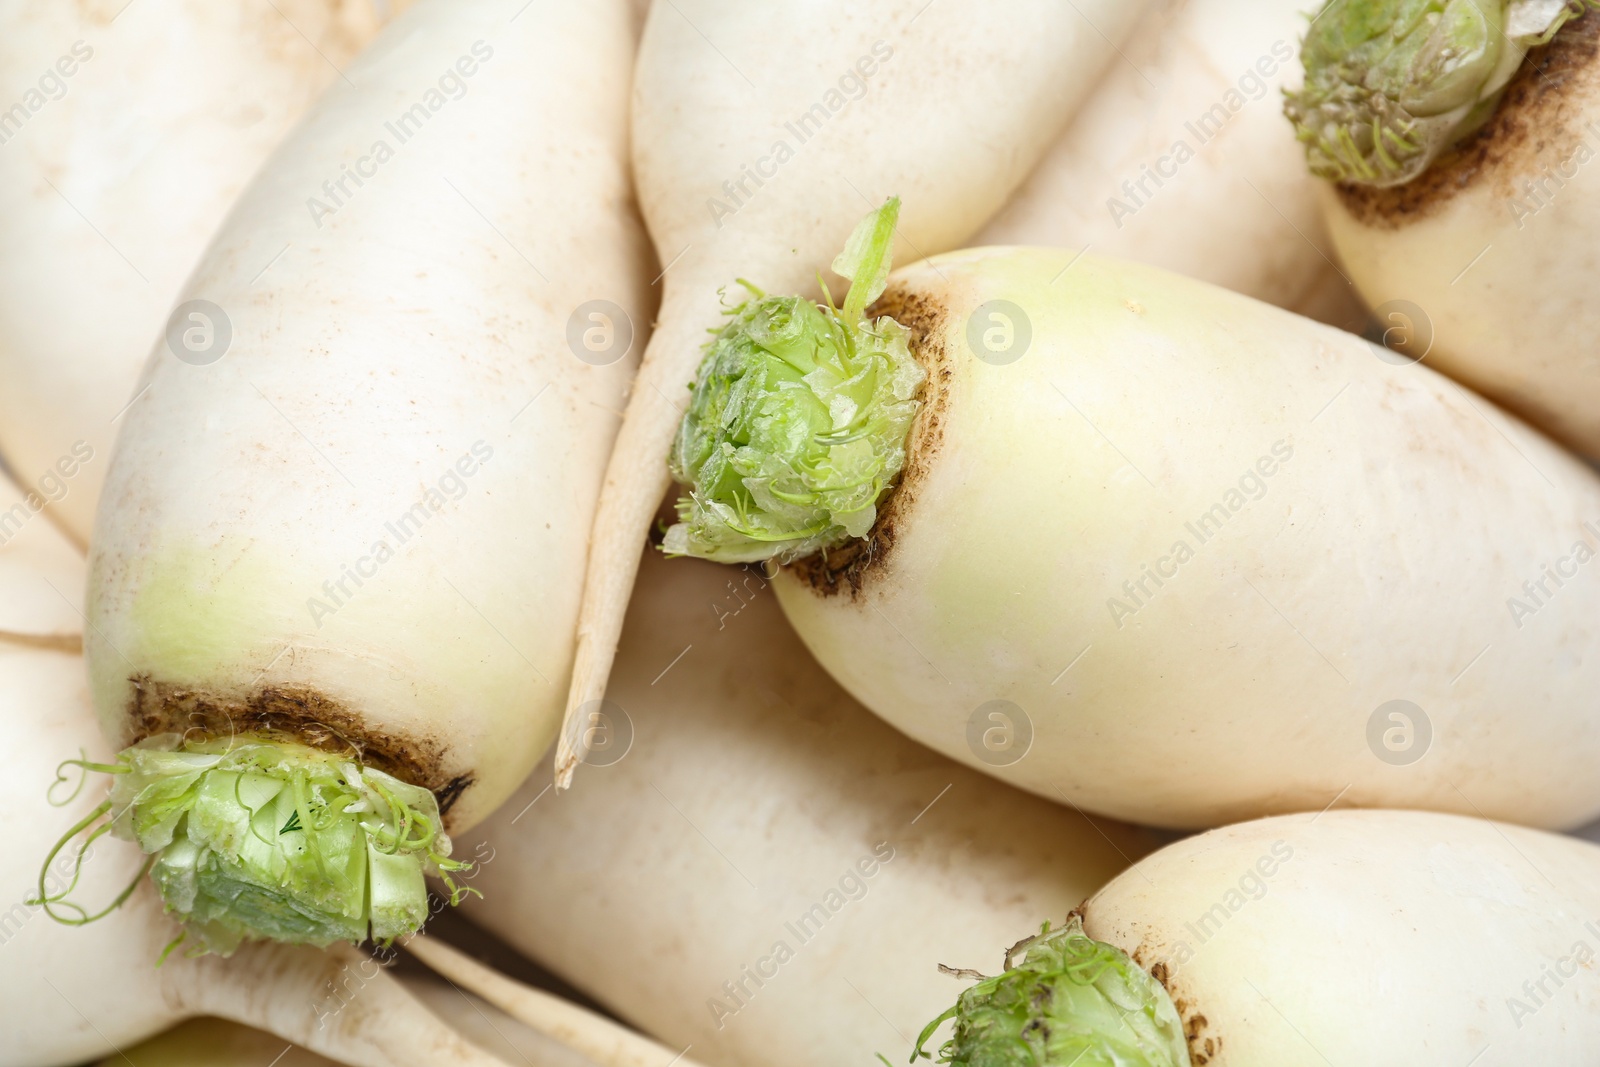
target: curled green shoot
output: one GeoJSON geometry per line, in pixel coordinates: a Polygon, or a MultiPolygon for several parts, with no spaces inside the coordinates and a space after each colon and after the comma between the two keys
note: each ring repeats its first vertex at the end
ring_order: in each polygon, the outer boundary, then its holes
{"type": "Polygon", "coordinates": [[[1329,0],[1312,21],[1302,45],[1303,88],[1286,92],[1285,112],[1305,148],[1311,172],[1324,179],[1384,188],[1412,180],[1453,144],[1479,128],[1493,112],[1504,89],[1531,48],[1549,41],[1564,24],[1600,0],[1329,0]]]}
{"type": "MultiPolygon", "coordinates": [[[[113,829],[109,818],[113,803],[108,798],[66,832],[46,856],[39,875],[37,896],[27,899],[26,904],[43,908],[47,915],[65,925],[84,925],[98,920],[120,907],[131,895],[154,862],[153,857],[147,859],[135,876],[109,904],[92,914],[81,905],[68,899],[80,883],[84,864],[95,842],[113,829]],[[51,891],[47,884],[49,873],[59,854],[81,834],[86,835],[74,854],[71,877],[67,885],[58,891],[51,891]]],[[[67,779],[60,768],[75,764],[84,772],[70,797],[60,801],[52,800],[57,805],[68,803],[80,793],[89,770],[120,773],[114,765],[94,764],[81,759],[65,761],[58,769],[56,782],[52,784],[51,793],[67,779]]]]}
{"type": "MultiPolygon", "coordinates": [[[[277,740],[250,738],[187,742],[175,734],[152,738],[119,753],[112,765],[76,760],[62,764],[114,776],[109,797],[58,841],[41,871],[37,903],[59,921],[78,925],[101,918],[124,902],[148,872],[169,912],[184,925],[183,939],[197,952],[231,953],[245,939],[267,939],[324,946],[339,941],[389,941],[418,929],[428,914],[425,874],[441,877],[455,905],[471,890],[451,877],[472,865],[452,859],[434,795],[348,757],[277,740]],[[108,906],[93,914],[71,900],[91,845],[107,833],[137,843],[148,857],[137,878],[108,906]],[[71,879],[64,889],[51,893],[45,883],[50,866],[66,846],[82,835],[71,879]]],[[[59,771],[55,789],[67,778],[59,771]]]]}
{"type": "Polygon", "coordinates": [[[1045,931],[1015,947],[1007,956],[1005,973],[982,980],[962,993],[955,1005],[930,1023],[921,1034],[909,1062],[935,1057],[923,1050],[935,1031],[948,1020],[956,1021],[953,1035],[939,1050],[936,1062],[968,1067],[1187,1067],[1190,1060],[1181,1020],[1165,989],[1121,950],[1088,937],[1075,916],[1063,928],[1045,931]],[[1015,953],[1022,952],[1021,962],[1012,963],[1015,953]]]}
{"type": "Polygon", "coordinates": [[[893,198],[858,224],[832,269],[852,282],[841,310],[826,291],[820,306],[798,296],[771,296],[741,280],[749,296],[724,311],[728,320],[709,342],[670,459],[673,476],[691,492],[677,503],[679,522],[668,530],[663,547],[666,552],[734,563],[771,559],[788,562],[866,535],[877,517],[877,507],[905,465],[905,446],[925,374],[911,354],[905,330],[890,317],[866,318],[866,307],[886,289],[899,202],[893,198]]]}

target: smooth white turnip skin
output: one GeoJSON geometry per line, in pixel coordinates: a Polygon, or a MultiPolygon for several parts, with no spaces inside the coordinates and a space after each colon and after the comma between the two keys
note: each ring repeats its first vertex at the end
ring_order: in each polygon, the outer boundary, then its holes
{"type": "Polygon", "coordinates": [[[0,449],[29,488],[43,483],[53,514],[81,544],[87,542],[118,423],[152,342],[161,333],[181,288],[229,209],[274,147],[377,30],[381,9],[375,0],[142,0],[132,7],[119,0],[5,0],[0,3],[0,64],[6,95],[0,102],[0,377],[0,449]]]}
{"type": "Polygon", "coordinates": [[[1570,838],[1461,816],[1395,811],[1333,811],[1280,817],[1220,829],[1170,845],[1111,882],[1082,908],[1086,933],[1130,952],[1147,970],[1165,962],[1168,988],[1186,1021],[1205,1017],[1190,1055],[1212,1067],[1325,1067],[1330,1064],[1478,1064],[1484,1067],[1588,1063],[1600,1041],[1600,996],[1596,995],[1593,958],[1600,950],[1600,847],[1570,838]],[[1199,1058],[1209,1037],[1215,1054],[1199,1058]]]}
{"type": "MultiPolygon", "coordinates": [[[[652,7],[641,45],[634,96],[634,160],[640,200],[664,273],[663,307],[609,465],[593,535],[589,570],[568,714],[603,695],[633,580],[637,550],[669,481],[665,461],[708,331],[720,322],[719,290],[742,277],[770,292],[814,291],[818,270],[830,263],[861,216],[895,194],[903,200],[897,258],[902,263],[961,245],[1001,206],[1112,61],[1146,0],[1014,0],[928,4],[923,0],[817,0],[799,5],[748,4],[734,0],[685,0],[652,7]]],[[[565,785],[576,760],[569,731],[563,731],[557,755],[558,776],[565,785]]]]}
{"type": "MultiPolygon", "coordinates": [[[[278,1067],[336,1067],[335,1061],[286,1042],[282,1037],[218,1018],[196,1018],[125,1051],[128,1060],[138,1067],[264,1067],[275,1062],[278,1067]]],[[[526,1027],[492,1005],[432,977],[424,975],[401,978],[398,984],[447,1024],[509,1064],[535,1064],[539,1067],[587,1067],[592,1062],[526,1027]]],[[[99,1067],[128,1067],[121,1054],[105,1057],[99,1067]]]]}
{"type": "Polygon", "coordinates": [[[694,1045],[688,1057],[717,1067],[864,1062],[878,1051],[897,1057],[959,987],[935,968],[954,959],[997,965],[999,949],[1051,916],[1060,916],[1151,845],[1143,835],[1039,800],[977,775],[896,734],[849,699],[805,653],[755,573],[663,557],[649,549],[611,688],[606,760],[631,736],[621,761],[584,768],[571,792],[556,797],[549,770],[540,770],[486,825],[458,839],[462,852],[483,857],[473,881],[485,898],[463,903],[464,913],[670,1046],[694,1045]],[[876,864],[860,899],[845,901],[803,945],[787,928],[881,846],[894,858],[876,864]],[[782,939],[795,953],[760,990],[740,973],[771,954],[782,939]],[[755,995],[737,1012],[723,982],[745,981],[755,995]],[[720,998],[730,1014],[714,1014],[711,998],[720,998]]]}
{"type": "Polygon", "coordinates": [[[216,1016],[255,1027],[351,1067],[427,1067],[445,1062],[469,1067],[504,1067],[504,1063],[440,1020],[375,960],[347,944],[324,950],[253,941],[228,960],[215,955],[185,960],[169,980],[163,975],[162,992],[166,1003],[185,1017],[216,1016]]]}
{"type": "MultiPolygon", "coordinates": [[[[1427,363],[1499,401],[1583,454],[1600,459],[1600,362],[1595,341],[1600,322],[1591,282],[1600,270],[1600,169],[1592,164],[1600,152],[1600,64],[1588,59],[1585,64],[1529,84],[1538,101],[1508,99],[1489,127],[1524,124],[1515,135],[1490,138],[1497,149],[1472,165],[1473,178],[1461,188],[1422,196],[1427,206],[1398,218],[1375,218],[1354,210],[1325,182],[1321,201],[1334,244],[1369,306],[1378,310],[1381,325],[1432,337],[1427,363]]],[[[1570,24],[1558,37],[1594,33],[1591,14],[1570,24]]]]}
{"type": "Polygon", "coordinates": [[[81,551],[44,515],[45,499],[34,492],[24,491],[0,470],[0,559],[6,562],[0,569],[0,639],[11,638],[37,643],[54,643],[73,652],[81,650],[84,567],[81,551]]]}
{"type": "Polygon", "coordinates": [[[647,247],[628,192],[626,105],[636,26],[624,0],[581,4],[438,1],[418,3],[389,26],[289,138],[239,204],[181,297],[214,303],[231,324],[232,344],[211,363],[181,360],[163,341],[152,352],[141,397],[129,410],[102,508],[91,563],[89,656],[98,708],[109,737],[127,744],[131,677],[147,676],[237,700],[271,686],[312,690],[346,707],[364,735],[437,752],[440,778],[471,777],[446,823],[469,826],[514,790],[555,733],[572,652],[587,530],[632,364],[622,342],[630,321],[636,347],[649,323],[647,247]],[[578,314],[590,300],[614,304],[612,349],[595,352],[577,342],[600,324],[578,314]],[[322,187],[345,166],[366,174],[337,199],[322,187]],[[414,105],[427,117],[404,131],[396,126],[414,105]]]}
{"type": "Polygon", "coordinates": [[[808,647],[851,694],[915,739],[1040,795],[1145,824],[1198,827],[1329,804],[1437,808],[1555,827],[1581,824],[1600,810],[1600,785],[1587,770],[1600,755],[1600,566],[1576,563],[1600,546],[1600,478],[1545,439],[1445,378],[1352,336],[1247,298],[1148,267],[1060,250],[979,248],[898,271],[885,300],[920,298],[935,363],[922,424],[937,414],[937,434],[913,428],[908,473],[888,506],[895,535],[857,593],[818,594],[789,568],[776,581],[779,600],[808,647]],[[976,310],[992,299],[1013,302],[1012,321],[1031,320],[1031,342],[1004,365],[978,359],[968,341],[1002,343],[1004,323],[976,310]],[[1547,564],[1571,572],[1560,588],[1542,573],[1547,564]],[[1523,583],[1544,580],[1547,594],[1532,600],[1523,583]],[[1383,705],[1410,700],[1420,712],[1383,705]]]}
{"type": "Polygon", "coordinates": [[[971,241],[972,245],[1060,245],[1150,263],[1349,328],[1358,327],[1365,315],[1349,281],[1340,278],[1343,300],[1329,300],[1321,285],[1328,274],[1339,277],[1315,198],[1317,182],[1306,173],[1303,149],[1283,130],[1281,88],[1300,81],[1299,42],[1321,0],[1162,0],[1149,6],[1124,47],[1126,61],[1115,64],[1006,207],[971,241]]]}

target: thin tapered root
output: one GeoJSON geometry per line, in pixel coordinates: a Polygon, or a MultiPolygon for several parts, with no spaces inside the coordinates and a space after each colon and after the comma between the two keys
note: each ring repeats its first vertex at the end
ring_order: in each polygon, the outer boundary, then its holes
{"type": "MultiPolygon", "coordinates": [[[[706,343],[706,331],[717,323],[699,320],[700,305],[693,301],[665,314],[647,348],[609,462],[591,536],[572,679],[555,758],[555,787],[568,789],[577,765],[584,759],[591,718],[605,694],[651,519],[672,482],[668,460],[690,404],[690,389],[706,352],[714,363],[717,345],[706,343]]],[[[883,420],[881,455],[857,463],[867,471],[858,478],[857,490],[829,503],[844,506],[850,517],[838,520],[858,535],[870,526],[872,508],[885,484],[898,472],[902,440],[915,406],[908,398],[920,383],[921,372],[898,339],[904,360],[880,360],[885,397],[850,399],[879,416],[887,405],[900,420],[883,420]]],[[[867,305],[885,290],[900,202],[893,198],[859,223],[832,269],[853,281],[844,312],[848,325],[839,330],[842,342],[855,357],[859,348],[878,348],[887,342],[870,330],[857,329],[867,305]]],[[[740,305],[722,309],[737,324],[740,305]]],[[[845,429],[831,424],[821,428],[825,436],[845,429]]],[[[831,512],[825,531],[835,533],[831,512]]],[[[892,322],[883,329],[899,332],[892,322]]]]}
{"type": "Polygon", "coordinates": [[[471,958],[437,939],[418,934],[404,941],[404,947],[442,977],[480,997],[537,1032],[585,1056],[600,1067],[663,1067],[670,1063],[678,1067],[698,1067],[675,1051],[605,1018],[548,993],[528,987],[471,958]]]}
{"type": "Polygon", "coordinates": [[[651,340],[626,409],[624,421],[613,450],[592,529],[572,679],[555,755],[555,782],[558,789],[569,788],[577,764],[582,761],[589,709],[597,709],[605,694],[649,525],[664,494],[671,486],[666,460],[683,411],[666,398],[681,395],[687,404],[686,385],[693,371],[674,381],[674,345],[688,345],[696,356],[699,351],[698,337],[663,325],[651,340]]]}
{"type": "Polygon", "coordinates": [[[159,973],[167,1001],[184,1013],[216,1016],[261,1029],[350,1067],[433,1067],[445,1063],[460,1067],[507,1067],[505,1062],[464,1038],[421,1003],[375,959],[346,944],[327,950],[258,942],[245,945],[230,959],[214,956],[172,960],[159,973]]]}

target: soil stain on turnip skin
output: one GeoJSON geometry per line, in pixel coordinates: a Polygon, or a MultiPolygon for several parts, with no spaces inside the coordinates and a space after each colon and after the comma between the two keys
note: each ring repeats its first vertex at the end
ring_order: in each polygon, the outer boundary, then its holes
{"type": "Polygon", "coordinates": [[[846,595],[853,600],[860,598],[886,568],[900,529],[916,499],[918,487],[930,470],[943,444],[945,415],[950,401],[952,362],[946,339],[949,309],[931,297],[893,280],[883,295],[867,311],[869,318],[891,317],[907,330],[910,352],[927,374],[920,407],[907,440],[906,462],[897,485],[880,504],[876,520],[867,536],[789,564],[786,569],[815,593],[822,596],[846,595]]]}
{"type": "Polygon", "coordinates": [[[128,707],[124,744],[130,745],[160,734],[201,735],[209,739],[245,736],[268,740],[282,740],[333,753],[349,754],[363,764],[433,792],[442,817],[475,781],[471,773],[451,775],[445,770],[447,748],[441,743],[372,730],[356,712],[312,689],[264,686],[243,697],[227,696],[139,676],[130,679],[133,695],[128,707]]]}
{"type": "Polygon", "coordinates": [[[1517,196],[1515,180],[1539,173],[1540,164],[1553,166],[1567,158],[1589,136],[1582,123],[1591,100],[1600,99],[1600,62],[1600,11],[1591,11],[1567,23],[1549,44],[1531,50],[1509,84],[1493,116],[1411,182],[1385,189],[1341,182],[1335,186],[1340,202],[1354,219],[1374,229],[1397,229],[1413,221],[1429,217],[1459,193],[1491,181],[1502,196],[1517,196]]]}
{"type": "MultiPolygon", "coordinates": [[[[1220,1053],[1223,1044],[1221,1036],[1209,1031],[1210,1022],[1193,1001],[1182,994],[1168,965],[1163,959],[1149,964],[1150,948],[1143,942],[1129,953],[1129,958],[1146,971],[1167,993],[1181,1021],[1192,1064],[1196,1067],[1204,1067],[1220,1053]]],[[[1068,922],[1075,918],[1081,923],[1085,922],[1090,902],[1086,902],[1068,913],[1068,922]]]]}
{"type": "Polygon", "coordinates": [[[1181,995],[1175,987],[1175,982],[1166,963],[1160,962],[1147,966],[1141,957],[1142,947],[1129,955],[1139,967],[1144,967],[1152,977],[1166,990],[1181,1021],[1192,1064],[1196,1067],[1203,1067],[1216,1057],[1222,1046],[1222,1040],[1220,1036],[1208,1032],[1209,1021],[1190,1000],[1181,995]]]}

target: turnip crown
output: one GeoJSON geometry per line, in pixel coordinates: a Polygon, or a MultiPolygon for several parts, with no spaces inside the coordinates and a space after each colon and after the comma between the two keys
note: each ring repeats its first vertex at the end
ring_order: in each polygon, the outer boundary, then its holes
{"type": "Polygon", "coordinates": [[[970,1067],[1188,1067],[1191,1063],[1180,1017],[1165,989],[1121,950],[1088,937],[1076,915],[1062,928],[1046,931],[1016,947],[1007,955],[1007,970],[999,976],[984,979],[962,993],[956,1005],[931,1022],[920,1035],[912,1059],[932,1058],[923,1047],[945,1020],[955,1019],[954,1035],[939,1049],[938,1062],[970,1067]],[[1020,949],[1023,959],[1013,965],[1012,958],[1020,949]]]}
{"type": "MultiPolygon", "coordinates": [[[[177,734],[153,737],[120,752],[114,764],[75,764],[114,775],[109,800],[68,835],[86,831],[91,842],[106,832],[136,843],[150,858],[146,865],[168,911],[184,925],[183,940],[193,952],[229,954],[245,939],[266,939],[323,946],[336,942],[387,941],[419,929],[429,913],[424,874],[443,877],[455,904],[464,892],[449,876],[471,865],[448,859],[451,850],[433,794],[352,759],[287,742],[249,737],[184,742],[177,734]]],[[[59,920],[76,924],[100,918],[65,899],[72,890],[46,895],[41,878],[40,902],[59,920]]]]}
{"type": "Polygon", "coordinates": [[[1531,47],[1547,42],[1563,24],[1596,0],[1572,4],[1564,0],[1330,0],[1313,20],[1301,48],[1306,81],[1300,90],[1286,92],[1285,112],[1306,148],[1310,171],[1325,179],[1381,187],[1404,183],[1421,174],[1442,151],[1480,126],[1492,113],[1501,93],[1531,47]]]}
{"type": "Polygon", "coordinates": [[[926,375],[910,352],[906,331],[890,317],[867,319],[864,308],[886,288],[898,201],[892,200],[859,224],[833,269],[853,281],[843,309],[793,296],[769,296],[743,281],[749,297],[725,310],[728,320],[709,342],[669,461],[674,478],[692,489],[678,504],[679,522],[666,533],[664,551],[726,562],[791,561],[869,533],[878,504],[904,466],[906,442],[926,375]]]}

